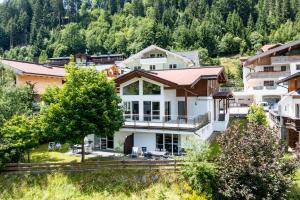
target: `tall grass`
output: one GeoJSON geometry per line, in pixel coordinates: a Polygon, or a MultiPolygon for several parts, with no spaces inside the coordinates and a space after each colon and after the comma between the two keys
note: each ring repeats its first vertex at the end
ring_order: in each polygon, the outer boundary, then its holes
{"type": "Polygon", "coordinates": [[[106,199],[110,200],[120,199],[124,200],[129,199],[158,199],[162,200],[167,199],[183,199],[183,196],[189,196],[189,192],[184,189],[183,183],[178,174],[171,173],[147,172],[140,171],[108,170],[103,170],[105,171],[82,173],[64,173],[42,174],[20,174],[16,175],[8,174],[0,174],[0,195],[1,199],[5,199],[46,200],[85,199],[96,199],[106,199]]]}

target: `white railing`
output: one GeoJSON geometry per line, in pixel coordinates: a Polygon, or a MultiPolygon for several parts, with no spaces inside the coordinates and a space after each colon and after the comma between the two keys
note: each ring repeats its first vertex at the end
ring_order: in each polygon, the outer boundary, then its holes
{"type": "Polygon", "coordinates": [[[289,71],[260,71],[256,72],[253,72],[249,73],[246,77],[247,80],[251,79],[262,78],[275,78],[286,77],[290,75],[292,73],[289,71]]]}
{"type": "Polygon", "coordinates": [[[276,57],[271,57],[271,63],[274,64],[284,64],[292,62],[299,62],[300,60],[299,56],[298,58],[296,57],[282,56],[278,56],[276,57]]]}
{"type": "Polygon", "coordinates": [[[255,86],[251,88],[254,90],[275,90],[279,87],[276,85],[274,86],[255,86]]]}
{"type": "Polygon", "coordinates": [[[206,125],[210,122],[210,117],[209,113],[205,113],[207,114],[200,115],[193,117],[189,116],[171,115],[166,115],[162,116],[156,115],[143,115],[141,120],[139,115],[128,114],[124,114],[124,128],[152,128],[173,129],[198,129],[206,125]]]}
{"type": "Polygon", "coordinates": [[[156,64],[165,63],[167,62],[167,58],[165,57],[159,57],[157,58],[141,58],[140,60],[140,64],[156,64]]]}
{"type": "Polygon", "coordinates": [[[244,90],[244,88],[242,87],[220,87],[219,90],[219,92],[243,92],[244,90]]]}

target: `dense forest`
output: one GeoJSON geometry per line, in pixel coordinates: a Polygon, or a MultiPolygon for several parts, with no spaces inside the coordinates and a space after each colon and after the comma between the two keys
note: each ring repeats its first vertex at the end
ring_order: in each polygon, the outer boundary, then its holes
{"type": "Polygon", "coordinates": [[[65,56],[79,52],[92,54],[123,53],[129,55],[142,49],[151,44],[155,44],[168,49],[185,50],[198,49],[203,57],[208,56],[213,57],[238,53],[246,54],[253,53],[255,49],[266,43],[285,42],[300,38],[300,0],[5,0],[0,6],[0,53],[9,58],[24,60],[31,60],[38,56],[42,62],[48,57],[65,56]]]}

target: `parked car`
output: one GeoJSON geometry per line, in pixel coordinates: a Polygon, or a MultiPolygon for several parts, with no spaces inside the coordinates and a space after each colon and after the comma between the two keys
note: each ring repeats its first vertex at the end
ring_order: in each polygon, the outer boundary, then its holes
{"type": "Polygon", "coordinates": [[[263,107],[264,111],[267,112],[269,111],[271,105],[270,104],[270,103],[263,101],[262,102],[258,102],[257,104],[263,107]]]}

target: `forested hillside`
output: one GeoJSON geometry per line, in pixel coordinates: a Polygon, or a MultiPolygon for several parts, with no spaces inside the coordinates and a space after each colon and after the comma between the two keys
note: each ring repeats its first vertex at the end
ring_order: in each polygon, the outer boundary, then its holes
{"type": "Polygon", "coordinates": [[[285,42],[300,38],[300,0],[5,0],[0,6],[0,54],[6,51],[5,57],[23,60],[31,60],[35,57],[40,57],[42,61],[47,57],[64,56],[80,52],[92,54],[119,53],[131,54],[151,44],[156,44],[164,48],[180,50],[198,49],[202,55],[208,55],[212,57],[238,53],[250,53],[260,46],[266,43],[285,42]]]}

